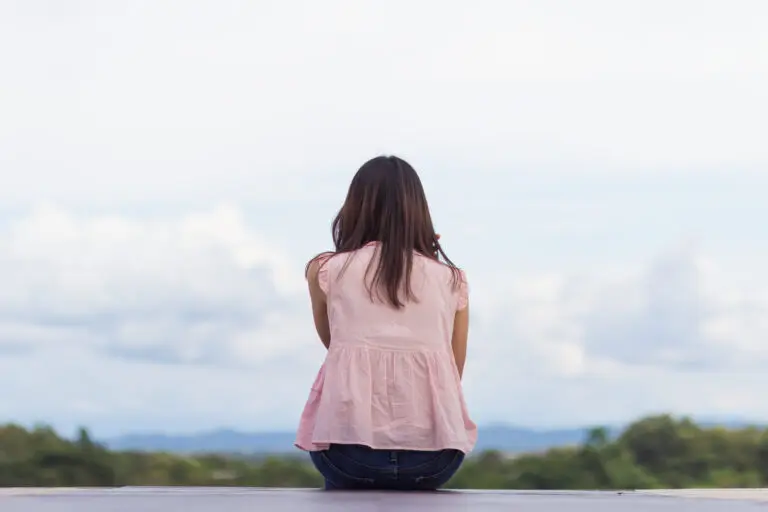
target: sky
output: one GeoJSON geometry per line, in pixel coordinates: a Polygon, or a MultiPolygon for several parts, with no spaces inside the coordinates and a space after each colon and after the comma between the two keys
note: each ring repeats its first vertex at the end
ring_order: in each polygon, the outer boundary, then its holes
{"type": "Polygon", "coordinates": [[[537,1],[203,0],[0,0],[0,390],[0,422],[49,423],[67,433],[84,424],[99,436],[148,431],[179,433],[227,427],[250,431],[293,430],[325,352],[313,328],[303,269],[308,258],[330,247],[330,224],[359,165],[376,154],[396,154],[410,161],[422,177],[444,249],[468,273],[473,313],[464,388],[475,422],[547,427],[619,424],[656,412],[768,421],[768,266],[767,203],[768,177],[768,4],[760,0],[537,1]]]}

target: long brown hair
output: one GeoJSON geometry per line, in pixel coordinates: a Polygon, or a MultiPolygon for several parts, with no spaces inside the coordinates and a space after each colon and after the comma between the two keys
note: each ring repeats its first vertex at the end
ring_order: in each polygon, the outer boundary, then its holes
{"type": "Polygon", "coordinates": [[[332,223],[332,234],[335,250],[318,255],[307,264],[306,272],[312,262],[322,257],[356,251],[371,242],[379,242],[379,257],[369,289],[373,300],[374,291],[384,291],[388,302],[397,309],[402,308],[401,291],[405,291],[405,300],[416,300],[411,287],[414,252],[443,263],[450,267],[453,273],[453,285],[457,285],[460,279],[459,270],[445,254],[436,236],[426,198],[421,182],[414,168],[405,161],[395,156],[379,156],[368,161],[359,169],[352,180],[344,203],[332,223]]]}

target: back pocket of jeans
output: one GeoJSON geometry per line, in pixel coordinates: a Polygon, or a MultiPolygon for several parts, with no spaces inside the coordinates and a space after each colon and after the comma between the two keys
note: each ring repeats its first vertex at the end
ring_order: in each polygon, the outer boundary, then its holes
{"type": "Polygon", "coordinates": [[[415,477],[413,481],[418,486],[426,488],[436,488],[441,487],[449,481],[458,470],[463,462],[465,456],[463,452],[455,450],[453,454],[449,453],[445,455],[444,463],[437,463],[430,472],[415,477]]]}
{"type": "Polygon", "coordinates": [[[321,462],[328,470],[330,474],[324,476],[339,486],[360,487],[371,486],[375,481],[373,478],[358,476],[353,475],[343,469],[341,463],[333,461],[326,451],[323,451],[318,454],[321,460],[321,462]]]}

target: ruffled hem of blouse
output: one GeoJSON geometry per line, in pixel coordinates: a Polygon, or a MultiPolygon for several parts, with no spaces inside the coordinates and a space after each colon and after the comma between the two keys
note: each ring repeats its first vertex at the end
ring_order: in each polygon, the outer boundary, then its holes
{"type": "Polygon", "coordinates": [[[446,351],[417,352],[376,350],[363,347],[343,347],[330,352],[325,364],[321,368],[313,384],[301,418],[295,444],[298,448],[309,451],[324,450],[331,444],[359,444],[380,449],[437,450],[454,449],[467,453],[474,447],[477,437],[477,427],[469,417],[461,388],[460,380],[451,354],[446,351]]]}

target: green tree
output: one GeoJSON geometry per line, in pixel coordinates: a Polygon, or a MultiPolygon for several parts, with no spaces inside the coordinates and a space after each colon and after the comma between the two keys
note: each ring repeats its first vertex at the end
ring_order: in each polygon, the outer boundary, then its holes
{"type": "MultiPolygon", "coordinates": [[[[755,427],[740,429],[704,428],[685,418],[661,415],[643,418],[631,424],[614,439],[605,428],[598,427],[588,430],[581,446],[554,448],[543,453],[513,454],[490,451],[470,456],[449,484],[452,488],[498,489],[634,489],[668,487],[761,487],[768,484],[768,431],[755,427]]],[[[94,486],[139,485],[312,487],[321,486],[321,477],[305,457],[269,457],[263,458],[216,454],[189,456],[167,453],[147,453],[132,451],[111,451],[94,441],[86,429],[82,427],[72,439],[63,438],[47,425],[37,425],[30,429],[17,425],[0,426],[0,486],[94,486]]]]}

